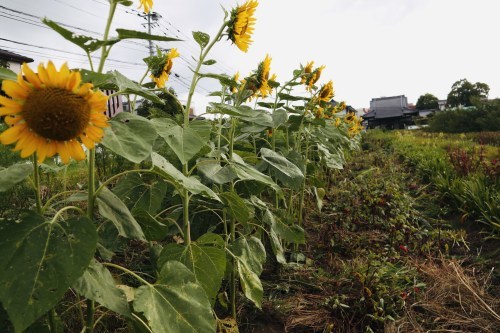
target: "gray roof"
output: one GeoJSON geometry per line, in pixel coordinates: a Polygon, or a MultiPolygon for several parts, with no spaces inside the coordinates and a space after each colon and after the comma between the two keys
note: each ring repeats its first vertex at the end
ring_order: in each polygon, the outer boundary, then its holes
{"type": "Polygon", "coordinates": [[[31,58],[27,57],[8,51],[3,49],[0,49],[0,59],[5,59],[3,60],[11,61],[19,63],[29,63],[35,61],[31,58]]]}
{"type": "Polygon", "coordinates": [[[404,115],[417,114],[418,114],[418,110],[414,110],[406,108],[396,107],[381,107],[383,108],[378,108],[367,113],[361,116],[365,119],[381,119],[390,118],[403,117],[404,115]]]}

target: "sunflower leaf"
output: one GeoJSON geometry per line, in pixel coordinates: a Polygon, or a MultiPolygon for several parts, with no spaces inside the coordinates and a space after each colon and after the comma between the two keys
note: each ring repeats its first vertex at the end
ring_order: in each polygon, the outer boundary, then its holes
{"type": "Polygon", "coordinates": [[[14,81],[18,78],[17,77],[16,73],[9,69],[0,67],[0,82],[3,80],[10,80],[14,81]]]}
{"type": "Polygon", "coordinates": [[[7,312],[16,332],[22,332],[35,321],[56,305],[68,289],[84,272],[94,255],[97,243],[97,233],[93,222],[84,216],[48,221],[34,212],[26,212],[20,220],[4,219],[0,222],[0,281],[0,301],[7,312]]]}
{"type": "Polygon", "coordinates": [[[167,261],[162,267],[160,272],[158,281],[154,284],[143,285],[136,290],[133,306],[135,311],[142,313],[147,320],[153,332],[165,332],[167,328],[169,333],[182,333],[215,332],[215,328],[216,324],[212,312],[211,305],[204,290],[196,281],[195,275],[181,263],[177,261],[167,261]]]}
{"type": "Polygon", "coordinates": [[[33,172],[33,164],[19,163],[4,169],[0,167],[0,192],[4,192],[8,190],[18,183],[21,182],[33,172]]]}
{"type": "Polygon", "coordinates": [[[152,151],[152,147],[158,135],[148,119],[126,112],[122,112],[117,115],[109,122],[111,126],[105,129],[105,135],[101,143],[107,148],[119,155],[129,160],[134,163],[139,163],[149,156],[152,151]]]}
{"type": "Polygon", "coordinates": [[[193,37],[195,40],[200,46],[203,49],[207,46],[210,41],[210,36],[206,33],[199,31],[193,31],[192,33],[193,37]]]}
{"type": "Polygon", "coordinates": [[[69,41],[83,49],[87,53],[91,53],[106,45],[112,45],[120,41],[117,39],[110,39],[106,41],[102,41],[89,36],[81,35],[75,33],[63,27],[57,23],[53,21],[43,17],[42,22],[51,28],[58,33],[64,38],[69,41]]]}
{"type": "Polygon", "coordinates": [[[129,79],[117,71],[113,71],[109,73],[113,75],[113,80],[118,87],[119,91],[118,93],[123,94],[132,94],[136,95],[141,96],[153,102],[153,103],[165,105],[165,102],[152,92],[144,89],[140,85],[133,81],[129,79]]]}
{"type": "Polygon", "coordinates": [[[153,35],[143,32],[133,30],[123,29],[116,29],[116,30],[118,34],[118,40],[131,39],[156,40],[157,41],[183,41],[181,40],[176,38],[165,36],[153,35]]]}

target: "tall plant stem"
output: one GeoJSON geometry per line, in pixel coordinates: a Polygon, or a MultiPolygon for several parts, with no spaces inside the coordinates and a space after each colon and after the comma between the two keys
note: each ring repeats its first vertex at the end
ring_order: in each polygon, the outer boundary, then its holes
{"type": "MultiPolygon", "coordinates": [[[[107,41],[109,37],[109,34],[114,15],[116,10],[117,4],[118,3],[114,1],[110,1],[110,9],[109,7],[108,17],[103,37],[103,41],[107,41]]],[[[107,48],[104,44],[101,49],[101,56],[98,69],[98,73],[102,73],[107,56],[111,47],[112,46],[107,46],[107,48]]]]}
{"type": "Polygon", "coordinates": [[[33,155],[34,176],[34,186],[36,201],[36,206],[38,214],[42,214],[42,203],[40,193],[40,184],[39,167],[37,159],[37,156],[36,151],[33,155]]]}

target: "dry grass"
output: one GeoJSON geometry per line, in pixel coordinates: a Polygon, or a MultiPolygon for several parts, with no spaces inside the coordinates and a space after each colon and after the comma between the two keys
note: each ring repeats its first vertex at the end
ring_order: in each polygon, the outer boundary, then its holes
{"type": "Polygon", "coordinates": [[[494,333],[499,332],[500,324],[500,300],[489,292],[490,286],[490,274],[478,278],[473,268],[465,270],[459,261],[441,258],[439,260],[418,265],[419,269],[427,284],[426,290],[421,300],[407,307],[405,317],[399,320],[390,331],[395,332],[413,332],[417,333],[430,332],[494,333]]]}

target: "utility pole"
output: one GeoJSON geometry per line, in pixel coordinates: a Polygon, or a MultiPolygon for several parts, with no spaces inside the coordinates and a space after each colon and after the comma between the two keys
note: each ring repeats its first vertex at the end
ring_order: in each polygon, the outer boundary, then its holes
{"type": "MultiPolygon", "coordinates": [[[[157,25],[157,21],[162,17],[161,15],[155,12],[148,12],[150,13],[139,14],[137,15],[145,19],[148,22],[142,24],[145,28],[147,25],[148,33],[149,34],[151,34],[152,26],[153,26],[157,25]]],[[[153,43],[150,39],[149,42],[149,52],[150,56],[153,56],[153,43]]]]}

